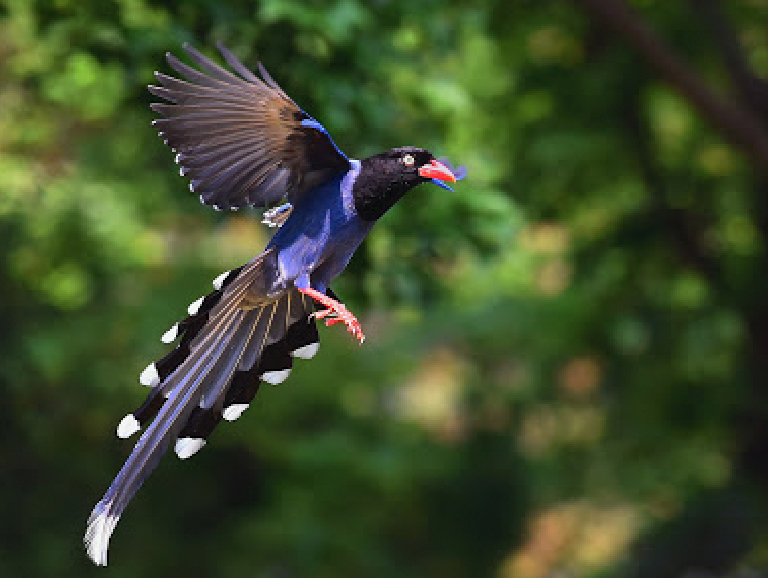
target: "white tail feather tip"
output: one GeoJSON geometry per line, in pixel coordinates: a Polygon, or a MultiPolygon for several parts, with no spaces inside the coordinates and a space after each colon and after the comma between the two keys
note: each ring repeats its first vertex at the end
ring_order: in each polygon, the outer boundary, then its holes
{"type": "Polygon", "coordinates": [[[204,299],[204,296],[193,302],[189,305],[187,310],[189,315],[194,315],[197,313],[201,306],[204,299]]]}
{"type": "Polygon", "coordinates": [[[319,342],[315,342],[298,348],[291,352],[291,355],[303,359],[310,359],[315,356],[319,348],[319,342]]]}
{"type": "Polygon", "coordinates": [[[291,369],[285,369],[283,370],[271,371],[263,373],[261,376],[262,380],[273,385],[277,385],[281,383],[287,379],[291,372],[291,369]]]}
{"type": "Polygon", "coordinates": [[[120,422],[117,428],[117,436],[122,439],[128,438],[138,431],[140,430],[140,424],[133,414],[127,414],[120,422]]]}
{"type": "Polygon", "coordinates": [[[84,540],[87,553],[96,566],[106,566],[109,541],[116,525],[119,520],[119,516],[114,516],[103,511],[103,512],[94,517],[93,514],[89,520],[84,540]]]}
{"type": "Polygon", "coordinates": [[[224,420],[229,421],[234,421],[238,419],[242,414],[249,406],[249,404],[233,404],[224,409],[222,416],[224,420]]]}
{"type": "Polygon", "coordinates": [[[180,459],[187,459],[196,453],[206,444],[206,440],[201,438],[194,438],[186,437],[177,440],[175,446],[175,452],[180,459]]]}
{"type": "Polygon", "coordinates": [[[157,369],[154,363],[151,363],[143,370],[139,377],[140,384],[150,387],[157,386],[160,382],[159,373],[158,375],[157,369]]]}
{"type": "Polygon", "coordinates": [[[214,289],[219,290],[220,290],[225,280],[229,274],[231,272],[227,271],[217,276],[213,281],[213,285],[214,289]]]}
{"type": "Polygon", "coordinates": [[[179,327],[178,323],[176,323],[160,337],[163,343],[171,343],[175,340],[178,335],[178,331],[179,327]]]}

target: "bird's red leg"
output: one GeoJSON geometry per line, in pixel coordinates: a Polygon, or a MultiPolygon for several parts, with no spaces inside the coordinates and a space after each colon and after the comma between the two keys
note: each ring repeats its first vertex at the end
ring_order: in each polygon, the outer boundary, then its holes
{"type": "Polygon", "coordinates": [[[327,326],[342,322],[346,325],[348,331],[362,343],[365,339],[360,323],[352,313],[341,303],[324,294],[309,287],[303,289],[299,287],[299,291],[327,308],[317,312],[313,315],[318,319],[324,319],[327,326]]]}

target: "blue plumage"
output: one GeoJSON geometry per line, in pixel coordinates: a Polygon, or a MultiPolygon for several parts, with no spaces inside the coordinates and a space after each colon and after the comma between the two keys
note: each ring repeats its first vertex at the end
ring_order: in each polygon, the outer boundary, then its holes
{"type": "Polygon", "coordinates": [[[360,162],[352,160],[352,167],[347,173],[334,178],[307,194],[305,199],[294,207],[289,218],[273,237],[268,246],[278,249],[278,276],[275,284],[284,288],[295,282],[301,288],[311,287],[320,292],[324,293],[332,279],[343,271],[357,248],[371,229],[373,223],[362,220],[355,210],[352,192],[352,187],[360,171],[360,162]]]}

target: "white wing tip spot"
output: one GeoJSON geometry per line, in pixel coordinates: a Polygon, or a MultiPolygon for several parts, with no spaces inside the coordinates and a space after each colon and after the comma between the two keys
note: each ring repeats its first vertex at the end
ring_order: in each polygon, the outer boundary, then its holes
{"type": "Polygon", "coordinates": [[[199,451],[206,443],[206,439],[198,438],[185,437],[177,440],[175,446],[175,452],[180,459],[187,459],[199,451]]]}
{"type": "Polygon", "coordinates": [[[161,337],[161,341],[168,344],[173,342],[177,338],[178,334],[179,324],[175,323],[172,327],[165,332],[161,337]]]}
{"type": "Polygon", "coordinates": [[[261,222],[271,227],[281,227],[290,215],[293,208],[292,203],[284,203],[284,204],[268,210],[263,213],[263,218],[261,222]]]}
{"type": "Polygon", "coordinates": [[[224,420],[229,421],[234,421],[238,419],[242,414],[249,406],[249,404],[233,404],[224,409],[222,416],[224,420]]]}
{"type": "Polygon", "coordinates": [[[118,437],[122,439],[128,438],[138,431],[140,430],[140,424],[133,414],[128,414],[120,421],[116,432],[118,437]]]}
{"type": "Polygon", "coordinates": [[[319,342],[315,342],[298,348],[291,352],[291,356],[303,359],[310,359],[315,356],[319,348],[319,342]]]}
{"type": "Polygon", "coordinates": [[[150,387],[157,386],[160,382],[159,375],[155,363],[150,363],[142,372],[139,377],[140,384],[150,387]]]}
{"type": "Polygon", "coordinates": [[[193,302],[189,305],[187,310],[189,315],[196,315],[199,310],[205,297],[203,296],[193,302]]]}
{"type": "Polygon", "coordinates": [[[223,284],[230,272],[231,271],[225,271],[218,276],[214,279],[212,284],[213,284],[214,289],[219,290],[220,290],[223,285],[223,284]]]}

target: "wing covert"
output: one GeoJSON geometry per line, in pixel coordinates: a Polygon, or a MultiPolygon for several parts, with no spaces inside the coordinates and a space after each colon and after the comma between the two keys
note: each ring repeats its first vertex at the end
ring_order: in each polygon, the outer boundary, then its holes
{"type": "Polygon", "coordinates": [[[184,50],[199,69],[185,64],[168,52],[167,59],[169,64],[183,79],[156,72],[155,76],[161,86],[148,86],[150,93],[168,102],[151,104],[151,109],[163,116],[152,121],[168,145],[174,150],[181,174],[190,179],[190,189],[200,195],[201,202],[222,209],[236,209],[246,205],[262,207],[271,205],[285,198],[295,204],[306,191],[334,175],[350,169],[349,160],[337,147],[323,126],[301,109],[277,84],[259,63],[260,78],[249,70],[223,45],[217,45],[231,71],[215,63],[185,43],[184,50]]]}

